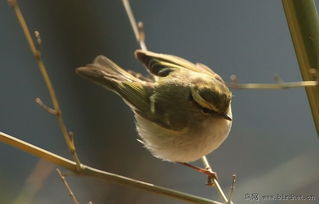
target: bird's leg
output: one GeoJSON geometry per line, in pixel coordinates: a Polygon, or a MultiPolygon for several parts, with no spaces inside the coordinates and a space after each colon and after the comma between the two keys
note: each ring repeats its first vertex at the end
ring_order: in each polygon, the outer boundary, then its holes
{"type": "MultiPolygon", "coordinates": [[[[218,178],[216,172],[214,172],[210,170],[198,167],[188,163],[184,162],[177,162],[177,163],[182,165],[185,166],[186,166],[195,170],[198,172],[205,174],[208,176],[208,181],[212,181],[211,180],[215,179],[217,180],[218,178]]],[[[212,182],[208,182],[210,183],[212,182]]]]}

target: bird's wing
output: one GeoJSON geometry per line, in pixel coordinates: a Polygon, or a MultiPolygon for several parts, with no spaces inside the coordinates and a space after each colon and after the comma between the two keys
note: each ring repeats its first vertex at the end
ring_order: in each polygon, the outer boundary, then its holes
{"type": "Polygon", "coordinates": [[[194,64],[185,59],[173,55],[161,54],[143,50],[136,50],[135,54],[136,58],[144,64],[151,74],[161,77],[164,77],[168,75],[172,72],[177,69],[187,69],[191,71],[204,73],[210,75],[214,77],[216,73],[206,66],[200,63],[194,64]]]}
{"type": "Polygon", "coordinates": [[[152,84],[151,82],[147,82],[140,79],[123,69],[112,61],[106,57],[102,56],[97,56],[92,64],[86,65],[88,66],[77,68],[76,72],[82,76],[114,92],[122,97],[127,104],[135,110],[142,112],[147,112],[150,110],[149,97],[152,84]]]}

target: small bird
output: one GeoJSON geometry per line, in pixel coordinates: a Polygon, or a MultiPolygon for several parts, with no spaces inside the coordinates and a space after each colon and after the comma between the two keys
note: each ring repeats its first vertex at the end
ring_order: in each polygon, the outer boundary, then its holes
{"type": "Polygon", "coordinates": [[[136,58],[143,63],[151,76],[145,77],[140,74],[124,70],[108,58],[100,55],[96,57],[93,63],[76,69],[77,73],[101,86],[118,94],[132,110],[135,116],[137,131],[145,147],[156,157],[166,161],[184,163],[195,161],[219,147],[229,134],[231,128],[232,120],[231,102],[232,94],[221,77],[205,65],[198,63],[194,64],[182,58],[173,55],[161,54],[143,50],[137,50],[135,53],[136,58]]]}

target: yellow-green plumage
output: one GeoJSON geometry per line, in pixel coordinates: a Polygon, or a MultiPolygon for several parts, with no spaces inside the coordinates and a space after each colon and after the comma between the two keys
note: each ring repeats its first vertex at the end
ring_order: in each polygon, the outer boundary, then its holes
{"type": "Polygon", "coordinates": [[[204,65],[200,64],[194,64],[176,56],[160,54],[147,51],[137,50],[136,56],[145,66],[152,77],[146,79],[139,77],[126,71],[104,56],[98,56],[92,64],[77,69],[77,73],[114,92],[121,96],[130,107],[135,114],[137,129],[139,134],[143,140],[146,147],[157,157],[165,160],[183,162],[194,161],[206,154],[217,148],[228,135],[231,125],[231,94],[221,77],[204,65]]]}

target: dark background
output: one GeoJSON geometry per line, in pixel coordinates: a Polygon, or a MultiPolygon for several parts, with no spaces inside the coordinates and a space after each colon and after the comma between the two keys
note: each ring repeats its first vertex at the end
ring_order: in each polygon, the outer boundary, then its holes
{"type": "MultiPolygon", "coordinates": [[[[205,186],[206,178],[191,170],[172,163],[164,162],[155,158],[136,141],[137,136],[132,113],[117,96],[77,76],[74,72],[75,68],[91,62],[96,55],[101,54],[107,56],[125,68],[145,73],[144,69],[134,58],[133,53],[138,46],[120,0],[70,1],[29,0],[19,2],[31,30],[40,30],[43,42],[41,49],[45,63],[54,85],[68,128],[74,132],[78,153],[83,163],[108,171],[216,200],[218,196],[214,190],[205,186]]],[[[243,0],[239,1],[223,0],[202,0],[198,1],[186,0],[132,0],[132,6],[137,19],[144,22],[147,46],[152,51],[177,55],[195,62],[201,62],[211,67],[227,81],[231,74],[237,74],[239,82],[273,82],[273,75],[278,74],[286,81],[301,81],[298,65],[280,0],[243,0]]],[[[226,142],[208,158],[219,175],[223,187],[228,192],[232,173],[238,176],[234,197],[235,203],[246,203],[245,194],[257,193],[261,196],[276,194],[314,195],[318,199],[319,180],[318,141],[304,89],[303,88],[284,90],[234,90],[233,109],[234,120],[232,130],[226,142]]],[[[0,1],[0,8],[0,131],[7,133],[58,154],[70,158],[67,148],[54,117],[43,110],[34,103],[34,97],[40,97],[45,103],[50,104],[47,90],[14,14],[5,1],[0,1]]],[[[83,203],[90,201],[97,203],[184,203],[178,201],[132,188],[102,181],[92,178],[71,176],[67,177],[77,198],[83,203]]],[[[37,158],[5,144],[0,144],[0,203],[13,203],[23,190],[28,177],[38,162],[37,158]]],[[[66,191],[54,170],[30,203],[71,203],[66,191]]],[[[259,203],[277,203],[280,201],[263,201],[259,203]]],[[[296,201],[283,201],[279,203],[296,203],[296,201]]]]}

